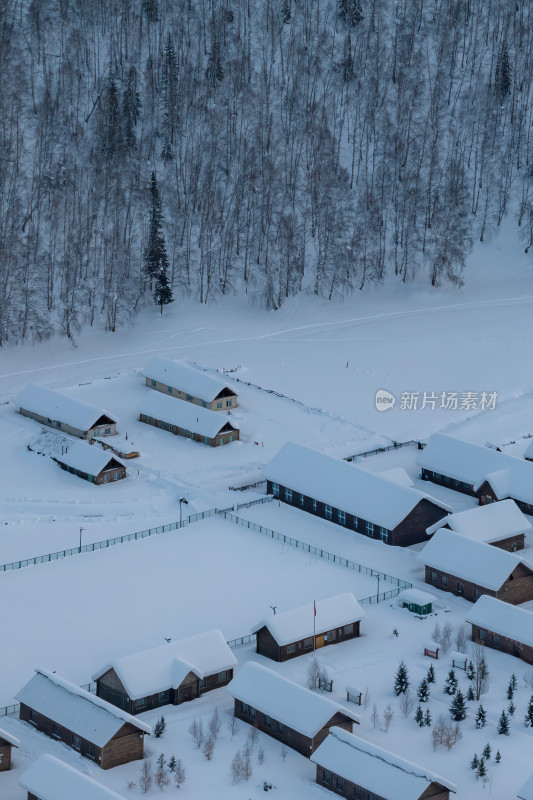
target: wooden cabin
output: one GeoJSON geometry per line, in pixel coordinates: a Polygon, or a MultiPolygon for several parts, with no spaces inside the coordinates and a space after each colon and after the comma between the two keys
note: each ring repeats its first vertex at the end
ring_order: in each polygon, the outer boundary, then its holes
{"type": "Polygon", "coordinates": [[[506,499],[512,499],[525,514],[533,514],[533,462],[498,451],[492,447],[477,445],[442,434],[434,434],[418,456],[416,462],[421,469],[421,478],[457,491],[476,497],[481,506],[506,499]]]}
{"type": "Polygon", "coordinates": [[[238,662],[219,630],[213,630],[113,660],[97,672],[91,679],[97,683],[97,696],[134,715],[155,708],[167,705],[177,705],[194,699],[210,691],[227,685],[233,679],[233,671],[238,662]]]}
{"type": "Polygon", "coordinates": [[[126,466],[107,448],[102,448],[97,444],[93,444],[47,430],[44,430],[28,444],[28,449],[40,455],[46,456],[54,461],[64,470],[74,475],[97,485],[114,482],[126,478],[126,466]]]}
{"type": "Polygon", "coordinates": [[[316,764],[316,783],[321,786],[348,800],[397,800],[401,797],[416,800],[449,800],[450,792],[455,793],[457,788],[445,779],[349,732],[334,726],[325,740],[311,756],[311,761],[316,764]]]}
{"type": "Polygon", "coordinates": [[[233,386],[189,364],[185,361],[174,361],[158,355],[150,361],[144,371],[147,386],[160,392],[176,398],[213,411],[231,410],[238,406],[238,394],[233,386]]]}
{"type": "Polygon", "coordinates": [[[10,770],[12,765],[12,747],[19,748],[20,746],[20,741],[15,737],[3,729],[0,729],[0,772],[10,770]]]}
{"type": "Polygon", "coordinates": [[[151,733],[151,727],[109,703],[72,684],[56,674],[43,670],[37,670],[35,674],[16,696],[20,704],[20,719],[31,725],[36,729],[76,750],[83,756],[90,759],[104,770],[139,759],[144,758],[144,736],[151,733]]]}
{"type": "Polygon", "coordinates": [[[19,394],[16,400],[20,413],[37,421],[42,424],[78,438],[88,439],[96,437],[102,437],[116,434],[117,419],[105,411],[82,401],[68,397],[45,387],[34,384],[30,384],[19,394]]]}
{"type": "Polygon", "coordinates": [[[90,800],[124,800],[123,796],[118,794],[100,783],[61,760],[49,754],[40,756],[19,779],[20,786],[27,791],[27,800],[90,800]]]}
{"type": "Polygon", "coordinates": [[[327,736],[332,725],[351,731],[354,723],[359,724],[359,717],[350,710],[283,677],[269,669],[254,662],[247,662],[228,686],[228,691],[235,701],[234,710],[235,716],[305,756],[309,757],[327,736]]]}
{"type": "Polygon", "coordinates": [[[251,633],[256,635],[258,653],[277,662],[285,661],[321,648],[359,637],[360,633],[360,623],[365,615],[352,593],[345,593],[309,604],[299,608],[273,614],[253,627],[251,633]]]}
{"type": "Polygon", "coordinates": [[[240,439],[240,432],[237,426],[231,422],[229,418],[204,408],[154,392],[150,392],[145,396],[140,411],[140,421],[189,439],[214,447],[222,446],[240,439]]]}
{"type": "Polygon", "coordinates": [[[525,548],[525,532],[531,532],[533,528],[527,518],[512,499],[506,499],[499,502],[479,506],[460,512],[452,514],[427,529],[428,535],[432,535],[438,530],[449,530],[462,535],[474,541],[483,542],[514,553],[525,548]]]}
{"type": "Polygon", "coordinates": [[[289,442],[285,444],[272,460],[263,468],[263,475],[267,480],[267,491],[280,501],[364,535],[391,545],[406,546],[428,540],[426,529],[447,515],[452,508],[412,488],[403,481],[367,471],[355,465],[298,444],[289,442]]]}
{"type": "Polygon", "coordinates": [[[533,613],[519,607],[510,605],[488,595],[484,595],[475,604],[466,617],[466,621],[472,625],[472,642],[496,649],[521,659],[529,664],[533,664],[533,613]]]}
{"type": "Polygon", "coordinates": [[[425,582],[435,587],[474,602],[482,595],[487,594],[512,604],[518,604],[533,600],[533,567],[513,553],[479,542],[474,541],[456,533],[438,530],[417,557],[419,561],[425,565],[425,582]]]}

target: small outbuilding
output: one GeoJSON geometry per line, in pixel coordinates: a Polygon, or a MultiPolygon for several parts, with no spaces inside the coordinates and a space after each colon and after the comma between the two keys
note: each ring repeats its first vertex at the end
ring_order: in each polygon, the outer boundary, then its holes
{"type": "Polygon", "coordinates": [[[93,444],[44,429],[28,446],[28,449],[41,455],[45,455],[57,463],[64,470],[85,480],[98,485],[118,481],[126,477],[126,466],[108,449],[103,449],[97,445],[93,444]]]}
{"type": "Polygon", "coordinates": [[[359,717],[350,710],[283,677],[271,670],[254,662],[247,662],[240,670],[228,687],[228,691],[235,701],[235,716],[307,757],[311,755],[327,736],[332,725],[351,731],[354,723],[359,724],[359,717]]]}
{"type": "Polygon", "coordinates": [[[147,386],[168,395],[213,411],[229,410],[238,407],[238,393],[233,386],[205,372],[198,369],[185,361],[174,361],[161,356],[157,356],[149,362],[144,371],[147,386]]]}
{"type": "Polygon", "coordinates": [[[50,389],[34,384],[30,384],[19,394],[16,400],[20,413],[37,421],[42,424],[78,438],[89,439],[95,437],[102,437],[116,434],[117,419],[105,411],[82,401],[68,397],[50,389]]]}
{"type": "Polygon", "coordinates": [[[20,746],[20,741],[15,737],[3,729],[0,729],[0,772],[10,770],[12,763],[12,747],[19,748],[20,746]]]}
{"type": "Polygon", "coordinates": [[[483,594],[488,594],[512,604],[518,604],[533,600],[533,565],[513,553],[479,542],[474,541],[454,532],[438,530],[430,541],[418,555],[418,560],[425,565],[425,577],[426,583],[474,602],[483,594]]]}
{"type": "Polygon", "coordinates": [[[263,469],[263,475],[267,480],[267,492],[281,501],[350,530],[391,545],[404,546],[427,541],[426,529],[447,515],[452,510],[449,506],[409,486],[396,475],[374,473],[346,461],[330,456],[296,443],[288,442],[263,469]]]}
{"type": "Polygon", "coordinates": [[[140,421],[189,439],[214,447],[225,445],[240,439],[240,432],[237,426],[226,417],[215,412],[159,393],[151,392],[146,394],[140,409],[139,415],[140,421]]]}
{"type": "Polygon", "coordinates": [[[124,800],[123,796],[104,786],[90,777],[52,755],[46,754],[40,756],[19,779],[19,783],[27,792],[27,800],[124,800]]]}
{"type": "Polygon", "coordinates": [[[398,596],[398,602],[401,608],[406,608],[411,612],[421,616],[425,616],[432,613],[433,608],[433,604],[436,600],[435,596],[429,593],[415,588],[411,588],[403,591],[398,596]]]}
{"type": "Polygon", "coordinates": [[[144,736],[151,733],[151,727],[102,699],[97,697],[55,674],[45,670],[37,670],[35,674],[16,696],[20,704],[20,719],[45,734],[67,745],[93,761],[104,770],[144,758],[144,736]]]}
{"type": "Polygon", "coordinates": [[[284,661],[313,651],[313,650],[359,637],[360,633],[360,623],[365,615],[352,593],[344,593],[297,608],[276,613],[261,621],[252,628],[251,633],[256,634],[257,644],[257,653],[278,662],[284,661]]]}
{"type": "Polygon", "coordinates": [[[401,800],[449,800],[449,794],[456,792],[456,786],[443,778],[347,731],[334,726],[325,740],[311,756],[311,761],[317,765],[316,778],[317,784],[336,793],[347,800],[401,800]]]}
{"type": "Polygon", "coordinates": [[[472,540],[492,545],[499,548],[513,552],[524,549],[525,543],[525,534],[531,532],[533,528],[527,518],[512,499],[507,499],[499,502],[479,506],[456,513],[450,515],[427,529],[428,535],[432,535],[438,530],[448,529],[472,540]]]}
{"type": "Polygon", "coordinates": [[[529,664],[533,664],[533,613],[519,607],[510,605],[490,596],[484,595],[475,604],[466,617],[466,621],[472,625],[472,639],[475,643],[496,649],[521,659],[529,664]]]}
{"type": "Polygon", "coordinates": [[[194,699],[205,693],[228,684],[232,679],[237,660],[219,630],[213,630],[115,659],[97,672],[91,679],[97,683],[97,696],[135,715],[144,711],[170,704],[177,705],[194,699]]]}

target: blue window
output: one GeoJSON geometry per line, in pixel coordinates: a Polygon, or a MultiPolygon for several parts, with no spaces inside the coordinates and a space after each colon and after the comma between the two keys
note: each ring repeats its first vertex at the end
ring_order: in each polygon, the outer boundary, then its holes
{"type": "Polygon", "coordinates": [[[108,427],[109,428],[105,428],[104,434],[107,435],[111,434],[110,433],[110,428],[108,427]]]}
{"type": "Polygon", "coordinates": [[[366,532],[368,536],[372,537],[374,532],[374,527],[373,523],[367,521],[366,524],[366,532]]]}
{"type": "Polygon", "coordinates": [[[272,493],[274,496],[275,497],[279,497],[279,484],[275,483],[272,483],[272,493]]]}
{"type": "Polygon", "coordinates": [[[325,517],[330,520],[332,519],[332,507],[326,504],[325,503],[324,509],[325,513],[325,517]]]}
{"type": "Polygon", "coordinates": [[[285,498],[287,502],[292,502],[292,490],[286,488],[285,491],[285,498]]]}
{"type": "Polygon", "coordinates": [[[304,496],[305,495],[301,494],[299,496],[299,501],[301,506],[304,506],[304,496]]]}
{"type": "Polygon", "coordinates": [[[317,503],[316,499],[313,499],[312,502],[312,507],[314,512],[318,511],[317,510],[317,503]]]}
{"type": "Polygon", "coordinates": [[[93,476],[89,474],[88,475],[87,477],[88,481],[92,482],[93,480],[93,476]]]}
{"type": "Polygon", "coordinates": [[[340,510],[337,512],[338,522],[338,523],[344,525],[346,524],[346,521],[345,512],[340,510]]]}
{"type": "Polygon", "coordinates": [[[231,407],[232,405],[232,400],[230,399],[226,401],[226,407],[231,407]]]}
{"type": "Polygon", "coordinates": [[[222,409],[223,405],[221,401],[219,402],[217,402],[216,407],[218,409],[222,409]]]}
{"type": "Polygon", "coordinates": [[[156,385],[156,381],[153,379],[151,379],[151,384],[154,388],[156,385]]]}
{"type": "Polygon", "coordinates": [[[184,428],[182,428],[182,435],[185,436],[187,435],[187,430],[184,428]]]}
{"type": "Polygon", "coordinates": [[[357,529],[358,529],[359,525],[359,519],[356,517],[354,517],[354,528],[357,529]]]}
{"type": "Polygon", "coordinates": [[[208,437],[204,437],[204,442],[205,444],[209,444],[209,440],[208,437]]]}
{"type": "Polygon", "coordinates": [[[189,401],[193,400],[192,399],[192,396],[188,394],[186,396],[186,400],[189,401]]]}
{"type": "Polygon", "coordinates": [[[60,421],[56,421],[56,427],[61,428],[61,423],[60,421]]]}
{"type": "Polygon", "coordinates": [[[172,424],[169,424],[168,427],[169,431],[173,431],[173,429],[174,429],[172,424]]]}
{"type": "Polygon", "coordinates": [[[152,417],[148,416],[147,415],[146,420],[149,424],[151,422],[151,418],[152,417]]]}
{"type": "Polygon", "coordinates": [[[383,527],[379,528],[380,537],[383,542],[388,542],[389,534],[389,530],[383,527]]]}
{"type": "Polygon", "coordinates": [[[202,406],[205,408],[207,408],[207,403],[206,401],[202,401],[202,406]]]}
{"type": "Polygon", "coordinates": [[[168,393],[172,394],[172,388],[171,386],[167,386],[167,389],[168,393]]]}

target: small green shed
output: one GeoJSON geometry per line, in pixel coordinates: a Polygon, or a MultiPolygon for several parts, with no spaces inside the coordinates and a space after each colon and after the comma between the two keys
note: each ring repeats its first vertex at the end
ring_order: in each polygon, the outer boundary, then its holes
{"type": "Polygon", "coordinates": [[[414,589],[408,589],[401,593],[398,597],[401,608],[407,608],[410,612],[425,616],[432,613],[435,596],[422,590],[414,589]]]}

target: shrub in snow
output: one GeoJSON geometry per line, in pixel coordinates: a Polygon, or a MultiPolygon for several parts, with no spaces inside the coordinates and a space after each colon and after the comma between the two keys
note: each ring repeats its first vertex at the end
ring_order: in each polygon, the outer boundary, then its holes
{"type": "Polygon", "coordinates": [[[455,646],[457,651],[463,653],[466,647],[466,629],[464,625],[461,625],[458,629],[455,636],[455,646]]]}
{"type": "Polygon", "coordinates": [[[432,739],[434,751],[440,745],[445,746],[449,751],[462,738],[462,734],[458,722],[452,723],[447,720],[444,715],[440,715],[432,730],[432,739]]]}
{"type": "Polygon", "coordinates": [[[503,710],[500,719],[498,723],[497,730],[498,734],[503,735],[509,735],[510,732],[509,727],[509,721],[506,713],[503,710]]]}
{"type": "Polygon", "coordinates": [[[469,701],[474,701],[475,699],[474,691],[473,690],[472,686],[469,686],[469,687],[467,691],[466,698],[469,701]]]}
{"type": "Polygon", "coordinates": [[[499,764],[501,761],[501,755],[499,751],[500,750],[498,750],[495,757],[495,763],[499,764]]]}
{"type": "Polygon", "coordinates": [[[449,695],[455,694],[458,684],[458,680],[455,673],[454,669],[450,669],[448,676],[445,682],[444,691],[446,693],[449,695]]]}
{"type": "Polygon", "coordinates": [[[170,779],[164,769],[160,769],[158,768],[155,773],[154,780],[155,784],[161,791],[170,783],[170,779]]]}
{"type": "Polygon", "coordinates": [[[515,674],[513,673],[510,679],[507,690],[507,700],[511,701],[517,688],[517,680],[515,674]]]}
{"type": "Polygon", "coordinates": [[[532,689],[533,689],[533,671],[531,671],[527,673],[523,673],[522,677],[524,682],[525,687],[532,689]]]}
{"type": "Polygon", "coordinates": [[[466,675],[469,680],[474,680],[475,676],[475,669],[473,664],[472,661],[469,661],[466,670],[466,675]]]}
{"type": "Polygon", "coordinates": [[[417,693],[419,702],[423,703],[428,702],[430,692],[428,683],[425,677],[421,682],[418,688],[418,692],[417,693]]]}
{"type": "Polygon", "coordinates": [[[421,705],[418,705],[415,715],[414,719],[417,724],[420,726],[418,727],[424,727],[425,724],[424,719],[424,713],[422,709],[421,705]]]}
{"type": "Polygon", "coordinates": [[[474,668],[475,672],[474,681],[474,688],[475,698],[478,702],[481,696],[481,695],[487,692],[489,687],[489,673],[484,654],[480,646],[476,646],[474,649],[474,668]]]}
{"type": "Polygon", "coordinates": [[[449,622],[447,622],[442,629],[440,645],[444,653],[448,652],[450,648],[452,640],[453,628],[449,622]]]}
{"type": "Polygon", "coordinates": [[[258,763],[261,765],[264,763],[265,759],[265,753],[263,748],[259,748],[257,756],[258,763]]]}
{"type": "Polygon", "coordinates": [[[284,744],[281,749],[281,756],[283,761],[285,761],[289,752],[287,747],[284,744]]]}
{"type": "Polygon", "coordinates": [[[231,766],[232,781],[235,785],[243,781],[243,757],[240,750],[238,750],[235,755],[232,761],[231,766]]]}
{"type": "Polygon", "coordinates": [[[321,668],[318,661],[316,657],[313,657],[307,668],[307,685],[310,690],[315,690],[318,688],[319,680],[321,676],[321,668]]]}
{"type": "Polygon", "coordinates": [[[435,671],[433,665],[431,664],[428,670],[426,677],[426,682],[429,684],[435,683],[435,671]]]}
{"type": "Polygon", "coordinates": [[[143,793],[147,793],[152,785],[153,779],[151,763],[149,760],[144,760],[141,769],[141,773],[139,779],[139,787],[143,793]]]}
{"type": "Polygon", "coordinates": [[[163,715],[157,721],[154,727],[153,732],[155,738],[161,738],[164,734],[166,727],[166,723],[163,715]]]}
{"type": "Polygon", "coordinates": [[[441,643],[442,635],[439,623],[437,622],[436,622],[431,636],[432,640],[436,642],[440,645],[441,643]]]}
{"type": "Polygon", "coordinates": [[[409,689],[403,694],[401,695],[399,703],[401,712],[404,717],[408,718],[414,710],[416,703],[414,696],[411,693],[409,689]]]}
{"type": "Polygon", "coordinates": [[[176,759],[174,755],[172,755],[169,761],[167,766],[168,766],[169,771],[174,772],[177,763],[176,759]]]}
{"type": "Polygon", "coordinates": [[[248,733],[248,739],[250,747],[250,751],[252,751],[259,738],[259,730],[255,727],[251,727],[248,733]]]}
{"type": "Polygon", "coordinates": [[[165,766],[166,760],[165,762],[165,757],[163,753],[161,753],[157,760],[157,765],[158,769],[163,770],[165,766]]]}
{"type": "Polygon", "coordinates": [[[396,627],[395,629],[394,627],[393,631],[393,635],[396,637],[400,636],[399,635],[399,633],[396,627]]]}
{"type": "Polygon", "coordinates": [[[409,685],[408,672],[405,663],[401,661],[395,676],[394,689],[396,696],[399,696],[406,693],[408,689],[409,685]]]}
{"type": "Polygon", "coordinates": [[[234,712],[233,711],[232,716],[230,722],[228,723],[228,727],[230,731],[231,739],[235,736],[239,729],[239,725],[236,717],[235,716],[234,712]]]}
{"type": "Polygon", "coordinates": [[[508,706],[508,712],[510,716],[513,716],[516,710],[513,700],[511,700],[508,706]]]}
{"type": "Polygon", "coordinates": [[[201,720],[197,720],[195,717],[189,728],[189,732],[191,735],[197,747],[200,748],[203,742],[204,738],[203,728],[201,720]]]}
{"type": "Polygon", "coordinates": [[[482,752],[482,755],[485,760],[485,761],[490,759],[492,751],[491,750],[490,743],[487,743],[482,752]]]}
{"type": "Polygon", "coordinates": [[[174,781],[178,790],[182,786],[185,781],[186,776],[184,767],[181,759],[178,759],[174,768],[174,781]]]}
{"type": "Polygon", "coordinates": [[[388,732],[394,716],[394,712],[390,704],[388,704],[383,713],[383,731],[388,732]]]}
{"type": "Polygon", "coordinates": [[[486,712],[483,706],[480,703],[475,719],[476,729],[481,729],[485,727],[486,723],[486,712]]]}
{"type": "Polygon", "coordinates": [[[476,753],[474,756],[470,763],[471,769],[473,770],[477,770],[479,763],[479,761],[476,753]]]}
{"type": "Polygon", "coordinates": [[[450,713],[454,721],[461,721],[465,719],[467,710],[465,703],[463,694],[462,694],[461,690],[457,690],[456,694],[453,697],[452,702],[450,706],[450,713]]]}
{"type": "Polygon", "coordinates": [[[209,723],[209,735],[215,742],[218,737],[222,725],[218,711],[218,707],[215,707],[214,711],[209,723]]]}
{"type": "Polygon", "coordinates": [[[212,758],[214,752],[215,746],[215,740],[211,733],[204,741],[203,746],[203,751],[202,749],[203,754],[208,761],[212,758]]]}
{"type": "Polygon", "coordinates": [[[484,759],[482,757],[479,761],[478,767],[476,772],[476,776],[479,778],[483,778],[485,777],[487,773],[484,759]]]}
{"type": "Polygon", "coordinates": [[[378,708],[376,704],[374,702],[371,715],[371,722],[374,730],[378,727],[380,726],[380,720],[378,708]]]}
{"type": "Polygon", "coordinates": [[[524,720],[526,727],[533,727],[533,697],[532,695],[529,701],[528,708],[524,720]]]}
{"type": "Polygon", "coordinates": [[[425,714],[424,722],[426,726],[431,726],[432,719],[431,716],[429,708],[427,708],[425,714]]]}

